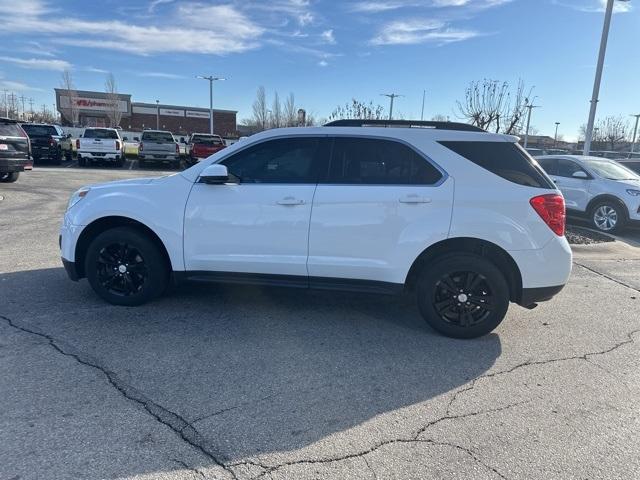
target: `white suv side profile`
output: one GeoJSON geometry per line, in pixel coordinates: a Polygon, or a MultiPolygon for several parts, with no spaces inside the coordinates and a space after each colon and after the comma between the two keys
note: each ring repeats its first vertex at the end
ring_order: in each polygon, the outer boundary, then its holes
{"type": "Polygon", "coordinates": [[[550,176],[562,193],[565,199],[567,210],[582,215],[586,215],[593,227],[604,232],[612,232],[619,231],[630,222],[640,222],[640,175],[615,161],[599,157],[572,155],[554,155],[535,157],[540,165],[550,176]]]}
{"type": "Polygon", "coordinates": [[[62,261],[72,281],[86,277],[96,293],[108,302],[120,305],[139,305],[162,294],[170,282],[189,279],[382,293],[415,292],[422,316],[436,331],[457,338],[474,338],[492,331],[504,318],[510,301],[530,308],[561,291],[571,272],[571,251],[564,236],[565,212],[563,197],[545,173],[516,142],[516,137],[488,133],[466,124],[431,122],[342,120],[320,127],[269,130],[233,145],[182,172],[166,177],[119,181],[83,188],[72,195],[64,217],[60,240],[62,261]]]}

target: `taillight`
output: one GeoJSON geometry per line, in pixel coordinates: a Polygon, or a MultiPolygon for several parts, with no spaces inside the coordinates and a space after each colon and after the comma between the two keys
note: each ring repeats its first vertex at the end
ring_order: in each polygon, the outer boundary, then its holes
{"type": "Polygon", "coordinates": [[[141,142],[139,142],[138,149],[139,151],[143,151],[143,143],[141,142]]]}
{"type": "Polygon", "coordinates": [[[121,148],[120,142],[117,139],[115,143],[115,148],[116,150],[120,150],[121,148]]]}
{"type": "Polygon", "coordinates": [[[179,155],[180,155],[180,149],[179,144],[176,143],[176,154],[179,155]]]}
{"type": "Polygon", "coordinates": [[[49,139],[49,145],[50,147],[54,147],[56,144],[55,140],[51,137],[49,139]]]}
{"type": "Polygon", "coordinates": [[[76,149],[79,150],[80,148],[80,139],[76,139],[76,149]]]}
{"type": "Polygon", "coordinates": [[[564,199],[560,194],[546,194],[530,198],[530,204],[543,220],[556,235],[560,236],[564,235],[565,230],[566,214],[564,199]]]}

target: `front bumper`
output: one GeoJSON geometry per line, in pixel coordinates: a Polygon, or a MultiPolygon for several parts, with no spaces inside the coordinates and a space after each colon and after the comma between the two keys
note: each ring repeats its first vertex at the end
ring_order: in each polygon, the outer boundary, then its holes
{"type": "Polygon", "coordinates": [[[66,272],[69,278],[73,281],[79,281],[80,277],[76,268],[76,264],[75,263],[65,259],[66,258],[61,257],[62,262],[66,272]]]}
{"type": "Polygon", "coordinates": [[[6,173],[15,172],[20,172],[24,171],[27,166],[31,163],[29,159],[25,158],[7,159],[9,158],[0,158],[0,172],[6,173]]]}

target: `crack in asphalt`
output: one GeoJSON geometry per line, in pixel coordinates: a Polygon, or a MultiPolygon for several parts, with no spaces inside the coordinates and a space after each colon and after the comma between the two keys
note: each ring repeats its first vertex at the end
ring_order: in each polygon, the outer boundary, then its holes
{"type": "Polygon", "coordinates": [[[117,374],[109,370],[83,355],[67,351],[51,336],[18,324],[4,315],[0,315],[0,319],[4,320],[9,326],[17,330],[46,339],[51,347],[62,355],[73,358],[80,364],[90,367],[103,373],[110,385],[116,389],[123,397],[141,406],[160,423],[168,427],[188,444],[198,450],[217,465],[229,473],[233,478],[237,479],[235,473],[229,469],[198,431],[181,416],[156,403],[131,386],[119,380],[117,374]]]}
{"type": "Polygon", "coordinates": [[[372,474],[374,480],[377,480],[377,475],[375,471],[368,461],[365,455],[361,458],[365,461],[364,462],[372,474]]]}
{"type": "Polygon", "coordinates": [[[194,467],[192,467],[185,462],[179,459],[173,458],[170,460],[181,466],[185,469],[193,472],[202,478],[206,478],[205,474],[201,471],[194,467]]]}
{"type": "Polygon", "coordinates": [[[580,263],[573,261],[574,264],[583,268],[597,275],[607,279],[618,284],[633,290],[640,293],[640,289],[628,284],[609,275],[599,271],[595,270],[595,269],[580,263]]]}
{"type": "Polygon", "coordinates": [[[194,419],[189,422],[191,425],[221,414],[244,407],[264,401],[273,398],[282,394],[283,393],[274,393],[269,395],[262,397],[254,401],[245,402],[229,407],[218,410],[212,413],[203,415],[194,419]]]}

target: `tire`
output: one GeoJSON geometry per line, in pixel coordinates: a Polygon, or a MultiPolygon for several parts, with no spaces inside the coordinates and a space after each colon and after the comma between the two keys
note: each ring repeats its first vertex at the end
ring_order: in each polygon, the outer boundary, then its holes
{"type": "Polygon", "coordinates": [[[626,207],[616,201],[610,200],[605,200],[597,202],[590,210],[589,217],[591,225],[597,230],[606,233],[614,233],[623,229],[627,221],[626,207]]]}
{"type": "Polygon", "coordinates": [[[428,264],[420,273],[416,290],[419,309],[423,318],[433,329],[448,337],[464,339],[480,337],[489,333],[499,325],[506,315],[510,299],[509,288],[504,276],[498,268],[488,260],[475,254],[461,252],[447,254],[428,264]]]}
{"type": "Polygon", "coordinates": [[[62,151],[59,149],[58,149],[53,159],[52,160],[52,164],[58,166],[62,164],[62,160],[63,156],[62,151]]]}
{"type": "Polygon", "coordinates": [[[117,227],[100,233],[89,246],[85,260],[85,272],[90,285],[101,298],[114,305],[131,306],[141,305],[159,296],[166,290],[169,277],[169,272],[163,255],[156,243],[145,234],[133,228],[127,227],[117,227]]]}
{"type": "Polygon", "coordinates": [[[20,172],[4,172],[0,173],[0,182],[5,183],[13,183],[17,181],[19,177],[20,172]]]}
{"type": "Polygon", "coordinates": [[[124,160],[122,159],[118,159],[120,160],[116,160],[115,163],[116,168],[122,168],[124,165],[124,160]]]}
{"type": "Polygon", "coordinates": [[[73,159],[73,155],[71,151],[67,151],[66,153],[65,151],[65,159],[67,162],[71,162],[73,159]]]}
{"type": "Polygon", "coordinates": [[[78,157],[78,165],[81,167],[85,167],[86,165],[86,159],[82,157],[78,157]]]}

